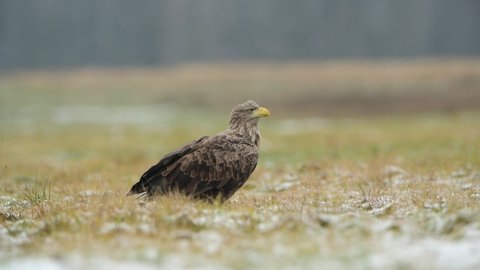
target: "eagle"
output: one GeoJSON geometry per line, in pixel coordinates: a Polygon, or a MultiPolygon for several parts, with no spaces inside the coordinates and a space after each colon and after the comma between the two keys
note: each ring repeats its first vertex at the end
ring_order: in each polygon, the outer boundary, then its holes
{"type": "Polygon", "coordinates": [[[217,200],[226,201],[244,184],[257,166],[260,135],[258,124],[259,118],[271,116],[269,110],[258,105],[255,101],[250,100],[234,107],[231,111],[229,125],[227,129],[212,136],[204,136],[165,155],[160,161],[145,172],[137,183],[133,185],[127,195],[139,194],[149,197],[166,194],[173,192],[179,192],[195,199],[212,201],[217,200]]]}

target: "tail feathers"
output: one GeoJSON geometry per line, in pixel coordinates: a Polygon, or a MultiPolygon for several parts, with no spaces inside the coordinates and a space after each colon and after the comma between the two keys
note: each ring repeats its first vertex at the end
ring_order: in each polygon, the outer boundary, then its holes
{"type": "Polygon", "coordinates": [[[130,192],[125,195],[128,196],[137,195],[135,199],[140,199],[148,197],[148,193],[147,192],[137,193],[133,193],[131,190],[130,192]]]}
{"type": "Polygon", "coordinates": [[[137,194],[148,193],[148,189],[141,181],[132,186],[132,187],[128,193],[125,195],[129,196],[137,194]]]}
{"type": "Polygon", "coordinates": [[[130,190],[126,195],[128,196],[135,195],[139,195],[139,197],[144,196],[151,196],[155,193],[160,191],[162,186],[162,180],[165,178],[158,178],[156,179],[148,179],[151,181],[146,181],[145,179],[141,180],[135,184],[134,184],[130,190]]]}
{"type": "Polygon", "coordinates": [[[136,194],[140,194],[136,192],[135,192],[132,190],[131,190],[125,195],[127,196],[131,196],[136,194]]]}

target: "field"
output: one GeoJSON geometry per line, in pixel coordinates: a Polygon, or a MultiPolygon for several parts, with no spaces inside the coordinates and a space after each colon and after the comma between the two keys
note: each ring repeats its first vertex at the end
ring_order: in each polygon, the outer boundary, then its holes
{"type": "Polygon", "coordinates": [[[12,73],[0,75],[0,269],[175,269],[179,268],[232,269],[479,269],[480,260],[480,60],[414,60],[403,62],[352,62],[273,64],[246,64],[175,67],[151,70],[90,70],[12,73]],[[253,99],[271,110],[272,117],[260,121],[262,137],[259,165],[247,184],[225,204],[194,201],[177,194],[147,201],[124,196],[145,170],[169,151],[203,135],[213,134],[227,127],[229,109],[247,99],[253,99]]]}

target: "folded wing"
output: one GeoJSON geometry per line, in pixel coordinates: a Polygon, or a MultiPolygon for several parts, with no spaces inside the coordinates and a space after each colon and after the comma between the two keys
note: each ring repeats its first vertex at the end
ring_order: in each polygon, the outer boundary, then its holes
{"type": "Polygon", "coordinates": [[[144,173],[138,183],[133,186],[129,194],[141,193],[146,192],[149,196],[173,191],[177,191],[196,198],[214,199],[220,197],[223,199],[228,199],[237,190],[243,185],[255,168],[257,163],[258,157],[257,147],[253,144],[239,137],[231,137],[224,135],[207,139],[207,137],[202,138],[167,155],[157,164],[144,173]]]}

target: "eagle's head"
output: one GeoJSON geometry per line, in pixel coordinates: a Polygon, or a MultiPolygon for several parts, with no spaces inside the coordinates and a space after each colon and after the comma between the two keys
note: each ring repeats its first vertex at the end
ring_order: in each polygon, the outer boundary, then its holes
{"type": "Polygon", "coordinates": [[[237,129],[242,127],[251,126],[256,126],[257,121],[261,117],[266,117],[270,116],[270,112],[267,108],[261,107],[253,100],[250,100],[246,102],[238,105],[233,108],[230,115],[230,129],[237,129]]]}

